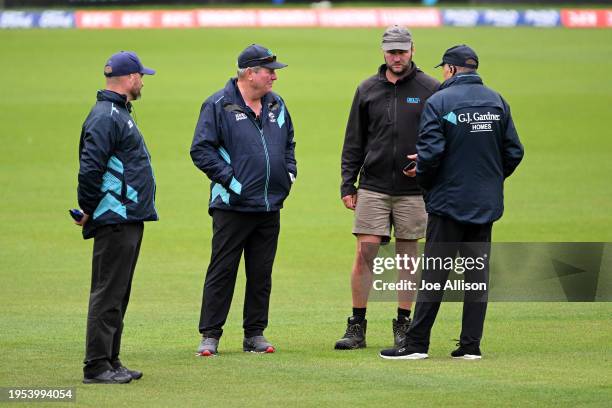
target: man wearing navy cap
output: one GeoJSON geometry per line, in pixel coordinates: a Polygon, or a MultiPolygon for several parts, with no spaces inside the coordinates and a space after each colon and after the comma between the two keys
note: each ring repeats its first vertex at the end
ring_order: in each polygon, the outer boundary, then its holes
{"type": "Polygon", "coordinates": [[[293,136],[294,132],[292,121],[283,99],[271,91],[276,78],[276,70],[288,66],[277,61],[272,51],[255,43],[244,49],[238,58],[237,78],[230,79],[225,87],[208,98],[202,105],[191,148],[193,163],[211,179],[209,210],[213,226],[212,253],[205,280],[199,328],[202,338],[197,353],[205,357],[215,355],[231,303],[240,260],[244,252],[246,280],[243,320],[244,337],[242,350],[250,352],[269,353],[276,351],[263,335],[268,323],[268,312],[271,287],[271,277],[280,226],[280,210],[297,175],[293,136]]]}
{"type": "MultiPolygon", "coordinates": [[[[480,348],[488,299],[488,270],[492,224],[503,215],[503,181],[512,174],[522,159],[524,151],[516,131],[508,104],[498,93],[486,87],[477,72],[479,60],[474,50],[464,44],[447,49],[442,60],[444,82],[439,91],[428,100],[422,115],[416,154],[408,157],[418,162],[416,168],[406,172],[407,176],[414,177],[425,192],[424,196],[428,217],[425,251],[425,259],[454,259],[458,253],[468,267],[461,273],[465,284],[477,288],[464,290],[462,328],[457,349],[450,354],[452,358],[476,361],[482,357],[480,348]]],[[[404,359],[413,360],[427,358],[431,331],[437,315],[449,274],[454,282],[459,280],[459,273],[452,270],[453,263],[443,265],[430,262],[423,268],[422,279],[431,285],[438,284],[440,289],[419,290],[412,324],[407,333],[405,342],[399,347],[381,351],[380,356],[387,359],[404,359]]]]}
{"type": "Polygon", "coordinates": [[[91,287],[88,312],[84,383],[126,383],[142,377],[142,372],[127,369],[119,359],[123,322],[130,295],[131,285],[143,234],[143,221],[158,221],[155,205],[155,182],[149,154],[143,138],[131,114],[131,101],[139,99],[143,86],[142,75],[153,75],[156,71],[144,67],[136,53],[122,51],[111,56],[105,64],[106,89],[98,91],[96,103],[90,112],[82,127],[79,150],[78,201],[84,215],[76,224],[82,227],[84,239],[94,238],[91,287]]]}

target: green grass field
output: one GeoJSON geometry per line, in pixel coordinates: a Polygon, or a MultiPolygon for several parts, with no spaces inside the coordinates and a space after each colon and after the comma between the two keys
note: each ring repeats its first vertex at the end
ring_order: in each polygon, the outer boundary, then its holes
{"type": "MultiPolygon", "coordinates": [[[[342,334],[350,307],[349,274],[353,256],[352,215],[339,201],[339,162],[344,128],[354,90],[359,81],[372,74],[383,59],[378,48],[381,30],[268,29],[264,30],[200,30],[156,31],[0,31],[0,144],[0,267],[2,310],[0,314],[0,386],[77,386],[77,406],[396,406],[608,406],[612,400],[612,303],[491,303],[482,346],[485,359],[479,362],[457,362],[448,357],[460,330],[460,304],[444,304],[434,329],[429,361],[382,361],[376,353],[391,344],[390,322],[396,306],[392,303],[372,303],[369,308],[368,349],[352,352],[334,352],[333,343],[342,334]],[[208,181],[190,162],[189,148],[201,102],[233,76],[236,54],[252,41],[269,45],[290,68],[280,71],[276,89],[285,99],[295,122],[299,178],[282,213],[282,231],[275,269],[268,337],[279,349],[274,355],[249,355],[241,352],[243,275],[240,279],[218,358],[204,359],[193,356],[199,340],[197,329],[204,273],[210,253],[211,223],[207,213],[208,181]],[[137,120],[151,150],[158,183],[157,205],[162,221],[147,226],[126,323],[122,356],[127,365],[144,370],[144,379],[126,386],[83,386],[81,380],[92,241],[84,241],[65,211],[76,205],[77,154],[80,126],[103,84],[102,69],[106,57],[120,49],[136,49],[146,65],[158,69],[158,75],[146,78],[142,101],[136,102],[137,120]]],[[[612,241],[612,133],[609,126],[612,103],[612,30],[444,28],[414,30],[417,64],[437,78],[441,73],[432,69],[447,47],[467,42],[479,52],[484,82],[501,92],[509,102],[526,152],[524,162],[506,185],[506,214],[493,230],[496,241],[612,241]]]]}

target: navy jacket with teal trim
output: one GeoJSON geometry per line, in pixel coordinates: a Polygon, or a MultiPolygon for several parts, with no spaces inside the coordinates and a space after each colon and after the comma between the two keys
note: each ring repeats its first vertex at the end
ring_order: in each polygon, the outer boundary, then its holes
{"type": "Polygon", "coordinates": [[[447,217],[462,223],[477,224],[491,223],[503,215],[503,186],[505,178],[511,175],[522,159],[524,152],[514,125],[508,104],[498,93],[484,86],[478,74],[459,74],[444,82],[438,92],[428,99],[421,117],[419,137],[417,143],[417,182],[425,191],[424,197],[428,213],[447,217]]]}
{"type": "Polygon", "coordinates": [[[83,228],[83,235],[86,239],[94,236],[97,228],[104,225],[159,220],[155,207],[155,198],[156,186],[149,154],[142,136],[131,115],[131,105],[124,96],[109,90],[100,90],[97,95],[97,102],[91,110],[82,127],[79,149],[78,200],[80,208],[91,217],[83,228]]]}
{"type": "Polygon", "coordinates": [[[255,119],[252,111],[246,105],[238,89],[236,79],[232,78],[227,83],[225,87],[208,98],[202,105],[190,152],[193,163],[211,179],[209,213],[214,209],[232,210],[246,212],[267,212],[280,210],[291,188],[290,173],[297,177],[297,165],[294,153],[295,145],[292,121],[282,98],[273,92],[268,92],[262,99],[262,110],[260,120],[255,119]]]}

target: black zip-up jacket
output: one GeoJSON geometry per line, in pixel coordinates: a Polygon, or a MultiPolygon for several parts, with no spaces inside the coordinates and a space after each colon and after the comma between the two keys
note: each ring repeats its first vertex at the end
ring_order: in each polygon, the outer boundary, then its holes
{"type": "Polygon", "coordinates": [[[508,104],[498,93],[484,86],[478,74],[459,74],[444,82],[439,90],[427,103],[421,119],[419,139],[417,145],[418,156],[416,178],[418,182],[426,191],[424,197],[428,213],[447,217],[463,223],[484,224],[493,222],[503,215],[503,189],[504,179],[511,175],[523,158],[524,150],[516,131],[508,104]]]}
{"type": "Polygon", "coordinates": [[[388,81],[385,74],[387,67],[383,64],[379,69],[378,73],[362,82],[355,93],[347,125],[342,155],[341,172],[342,178],[341,197],[356,194],[355,184],[359,175],[359,188],[365,189],[396,196],[401,195],[420,195],[421,191],[414,179],[404,175],[402,171],[408,160],[405,156],[415,153],[420,116],[426,101],[439,88],[439,82],[423,72],[412,61],[408,75],[394,84],[388,81]]]}
{"type": "Polygon", "coordinates": [[[79,149],[78,200],[80,208],[91,217],[83,228],[83,235],[86,239],[94,236],[97,228],[104,225],[159,220],[155,207],[155,196],[156,186],[149,154],[142,136],[131,115],[131,105],[124,96],[109,90],[102,90],[97,92],[97,102],[91,110],[82,127],[79,149]]]}

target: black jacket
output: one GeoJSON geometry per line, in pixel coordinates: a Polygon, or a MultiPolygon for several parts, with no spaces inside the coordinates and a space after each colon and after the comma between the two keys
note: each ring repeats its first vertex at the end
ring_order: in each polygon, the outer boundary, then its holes
{"type": "Polygon", "coordinates": [[[84,238],[94,237],[96,228],[102,225],[159,220],[155,207],[155,196],[156,186],[149,154],[142,136],[131,116],[131,105],[124,96],[108,90],[98,91],[96,104],[91,110],[82,127],[79,149],[78,200],[80,208],[91,217],[82,229],[84,238]]]}
{"type": "Polygon", "coordinates": [[[439,82],[424,73],[412,63],[409,74],[394,84],[388,81],[385,74],[387,65],[381,65],[378,73],[362,82],[357,89],[352,105],[347,125],[342,155],[341,174],[342,174],[341,197],[356,193],[355,183],[359,175],[359,188],[394,195],[420,195],[421,192],[415,180],[404,175],[401,170],[408,163],[407,154],[414,154],[420,116],[426,101],[439,87],[439,82]]]}
{"type": "Polygon", "coordinates": [[[491,223],[503,215],[503,180],[511,175],[522,159],[524,152],[513,122],[509,106],[499,94],[484,86],[478,74],[461,74],[451,78],[442,84],[440,91],[429,99],[422,115],[418,142],[417,181],[426,192],[424,196],[427,212],[448,217],[463,223],[480,224],[491,223]]]}
{"type": "Polygon", "coordinates": [[[248,212],[267,212],[281,209],[291,187],[290,173],[297,177],[297,165],[294,154],[295,143],[293,139],[294,131],[290,116],[282,98],[273,92],[268,92],[262,99],[262,113],[258,123],[251,109],[247,107],[233,78],[228,81],[225,88],[215,93],[204,102],[201,109],[190,152],[194,164],[212,180],[209,210],[220,209],[248,212]]]}

